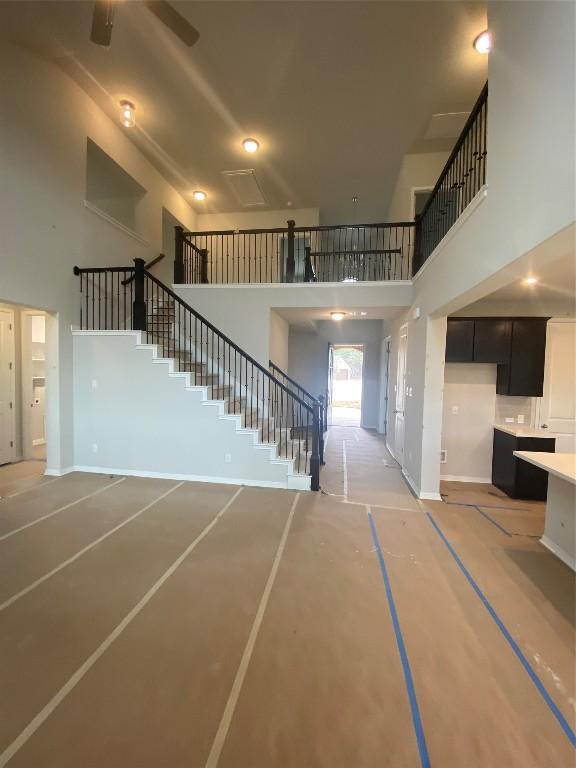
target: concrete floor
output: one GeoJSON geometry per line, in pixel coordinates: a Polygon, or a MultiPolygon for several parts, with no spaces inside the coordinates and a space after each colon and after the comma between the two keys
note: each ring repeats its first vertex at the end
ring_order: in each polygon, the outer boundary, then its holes
{"type": "Polygon", "coordinates": [[[574,765],[574,575],[536,541],[543,524],[543,506],[510,504],[490,486],[445,485],[445,501],[422,504],[412,497],[380,438],[361,429],[333,428],[328,435],[322,494],[80,474],[46,479],[22,465],[0,468],[0,742],[0,768],[185,768],[408,768],[431,765],[443,768],[566,768],[574,765]]]}

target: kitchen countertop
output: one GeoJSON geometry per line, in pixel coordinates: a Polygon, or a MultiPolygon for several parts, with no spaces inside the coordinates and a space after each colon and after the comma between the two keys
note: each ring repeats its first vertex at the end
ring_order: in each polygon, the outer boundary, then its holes
{"type": "Polygon", "coordinates": [[[576,486],[576,454],[572,453],[557,453],[526,451],[514,451],[514,456],[524,460],[576,486]]]}
{"type": "Polygon", "coordinates": [[[511,424],[495,424],[494,428],[516,437],[554,438],[558,437],[555,433],[548,429],[544,429],[525,425],[511,424]]]}

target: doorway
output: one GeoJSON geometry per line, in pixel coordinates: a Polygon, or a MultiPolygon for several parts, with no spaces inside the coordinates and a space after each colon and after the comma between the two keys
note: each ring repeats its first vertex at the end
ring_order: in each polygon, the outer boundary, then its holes
{"type": "Polygon", "coordinates": [[[22,313],[22,345],[21,368],[22,392],[22,454],[24,459],[46,461],[46,413],[45,409],[46,357],[46,319],[44,313],[24,309],[22,313]]]}
{"type": "Polygon", "coordinates": [[[338,344],[331,344],[329,348],[329,392],[331,409],[329,415],[331,425],[357,427],[361,426],[361,415],[364,355],[364,345],[338,344]]]}
{"type": "Polygon", "coordinates": [[[388,398],[389,382],[391,337],[382,340],[381,350],[380,394],[379,412],[378,429],[378,433],[385,435],[388,431],[388,398]]]}

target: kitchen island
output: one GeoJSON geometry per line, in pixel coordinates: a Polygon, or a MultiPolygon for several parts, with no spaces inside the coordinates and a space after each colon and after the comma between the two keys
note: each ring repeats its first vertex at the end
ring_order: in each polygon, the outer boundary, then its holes
{"type": "Polygon", "coordinates": [[[572,569],[576,571],[576,453],[553,453],[529,451],[515,451],[514,456],[535,466],[547,472],[549,477],[545,521],[545,530],[540,542],[572,569]]]}

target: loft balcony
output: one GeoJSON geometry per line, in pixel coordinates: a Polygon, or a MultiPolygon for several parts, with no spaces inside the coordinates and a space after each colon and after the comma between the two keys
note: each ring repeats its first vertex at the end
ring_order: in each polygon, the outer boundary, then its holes
{"type": "Polygon", "coordinates": [[[380,282],[412,280],[486,182],[487,84],[483,89],[451,154],[421,214],[412,222],[366,224],[348,224],[329,226],[299,226],[292,219],[283,228],[187,232],[176,226],[174,277],[175,284],[287,284],[380,282]]]}

